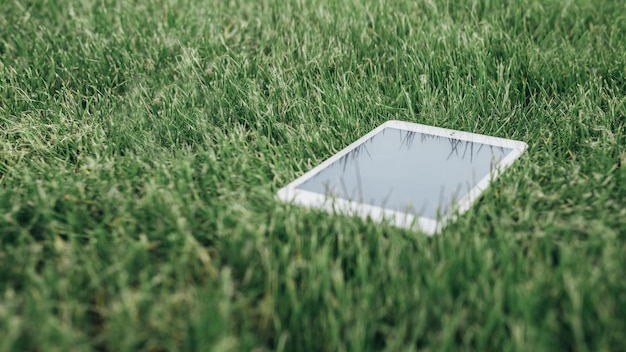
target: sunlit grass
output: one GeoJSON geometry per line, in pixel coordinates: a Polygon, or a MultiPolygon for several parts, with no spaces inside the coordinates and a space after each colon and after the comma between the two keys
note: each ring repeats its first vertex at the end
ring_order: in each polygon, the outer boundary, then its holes
{"type": "Polygon", "coordinates": [[[626,97],[626,7],[618,1],[457,1],[446,5],[425,1],[194,1],[160,0],[142,4],[123,1],[36,1],[0,2],[0,350],[267,350],[553,350],[557,349],[610,350],[626,345],[626,286],[626,97]],[[280,203],[273,196],[282,186],[390,118],[526,141],[530,148],[467,213],[434,238],[355,218],[335,216],[280,203]]]}

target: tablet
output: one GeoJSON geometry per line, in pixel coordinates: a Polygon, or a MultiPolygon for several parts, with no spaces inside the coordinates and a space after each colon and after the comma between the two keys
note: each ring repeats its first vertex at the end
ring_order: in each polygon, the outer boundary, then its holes
{"type": "Polygon", "coordinates": [[[388,221],[398,227],[420,230],[429,235],[439,232],[443,226],[457,215],[466,211],[493,179],[520,156],[528,146],[524,142],[400,121],[387,121],[330,158],[279,190],[278,198],[287,202],[292,202],[308,207],[324,209],[332,213],[338,213],[370,218],[377,222],[388,221]]]}

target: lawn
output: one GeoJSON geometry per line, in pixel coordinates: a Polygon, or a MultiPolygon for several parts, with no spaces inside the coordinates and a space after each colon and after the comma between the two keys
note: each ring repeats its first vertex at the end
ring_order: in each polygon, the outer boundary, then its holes
{"type": "Polygon", "coordinates": [[[461,0],[457,1],[403,0],[165,0],[143,1],[102,0],[0,1],[0,351],[42,350],[159,351],[163,350],[266,351],[472,350],[575,351],[623,350],[626,344],[626,12],[624,2],[609,0],[461,0]],[[467,213],[434,237],[348,216],[335,216],[276,201],[275,191],[383,122],[395,119],[526,141],[530,147],[517,163],[505,172],[467,213]]]}

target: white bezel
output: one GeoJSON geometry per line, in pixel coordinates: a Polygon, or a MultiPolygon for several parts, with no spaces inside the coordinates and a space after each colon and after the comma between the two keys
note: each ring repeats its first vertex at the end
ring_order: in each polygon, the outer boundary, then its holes
{"type": "Polygon", "coordinates": [[[487,187],[504,169],[512,164],[529,147],[524,142],[430,126],[407,122],[392,120],[384,123],[284,187],[278,191],[278,198],[286,202],[293,202],[306,207],[324,209],[331,213],[337,213],[360,216],[364,219],[369,217],[373,220],[379,222],[386,220],[395,226],[408,229],[415,228],[420,230],[429,235],[439,232],[447,222],[451,220],[454,214],[460,214],[468,210],[471,205],[487,187]],[[465,141],[512,149],[510,153],[498,163],[494,165],[493,171],[482,179],[463,197],[456,204],[453,210],[437,220],[397,211],[339,198],[330,197],[322,194],[299,189],[297,187],[374,136],[385,128],[393,128],[441,137],[449,137],[465,141]]]}

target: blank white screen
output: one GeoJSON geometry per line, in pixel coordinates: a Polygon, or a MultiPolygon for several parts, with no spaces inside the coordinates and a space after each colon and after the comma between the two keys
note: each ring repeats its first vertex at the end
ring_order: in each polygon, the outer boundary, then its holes
{"type": "Polygon", "coordinates": [[[480,180],[491,172],[494,165],[504,158],[512,149],[409,131],[389,127],[382,130],[371,138],[297,187],[300,189],[403,212],[409,212],[424,217],[435,219],[439,210],[444,216],[451,208],[453,204],[469,192],[480,180]]]}

